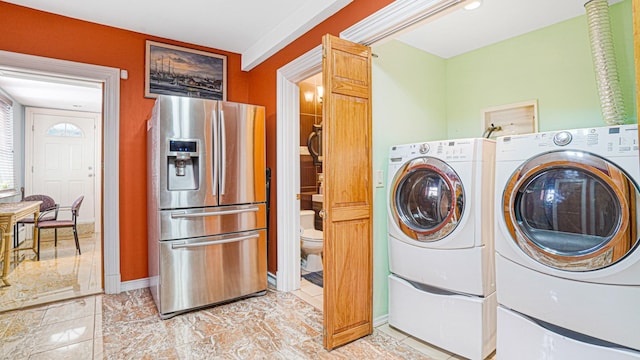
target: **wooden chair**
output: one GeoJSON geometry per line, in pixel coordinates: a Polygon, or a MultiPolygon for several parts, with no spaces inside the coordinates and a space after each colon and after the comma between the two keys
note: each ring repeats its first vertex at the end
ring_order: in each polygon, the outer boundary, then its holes
{"type": "Polygon", "coordinates": [[[78,254],[81,254],[77,230],[77,220],[79,213],[79,209],[85,196],[79,196],[73,203],[70,207],[60,207],[59,210],[66,210],[71,211],[71,216],[72,216],[70,220],[47,220],[39,221],[37,225],[38,229],[38,254],[40,254],[40,234],[43,229],[56,229],[54,246],[57,246],[57,228],[72,228],[78,254]]]}

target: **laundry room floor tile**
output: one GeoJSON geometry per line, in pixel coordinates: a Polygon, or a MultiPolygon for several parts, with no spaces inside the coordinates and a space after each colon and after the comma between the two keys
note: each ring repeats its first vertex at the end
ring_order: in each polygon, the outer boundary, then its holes
{"type": "Polygon", "coordinates": [[[69,358],[74,359],[153,359],[157,358],[176,359],[346,359],[435,360],[432,356],[423,353],[377,328],[368,336],[330,351],[325,350],[322,343],[322,312],[293,294],[269,290],[265,296],[251,298],[190,312],[165,320],[160,319],[148,288],[111,295],[95,295],[73,300],[0,313],[0,358],[41,359],[69,358]]]}

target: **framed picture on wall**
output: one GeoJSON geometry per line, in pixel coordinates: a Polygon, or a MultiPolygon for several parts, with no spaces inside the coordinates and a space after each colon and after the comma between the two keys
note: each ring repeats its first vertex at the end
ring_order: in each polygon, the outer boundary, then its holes
{"type": "Polygon", "coordinates": [[[171,95],[218,100],[226,100],[227,78],[227,57],[223,55],[176,46],[147,40],[146,45],[145,68],[145,97],[154,98],[158,95],[171,95]]]}

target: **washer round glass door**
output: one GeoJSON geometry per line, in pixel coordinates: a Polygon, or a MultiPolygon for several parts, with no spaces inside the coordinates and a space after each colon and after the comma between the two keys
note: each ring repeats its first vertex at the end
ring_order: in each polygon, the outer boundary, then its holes
{"type": "Polygon", "coordinates": [[[421,157],[408,162],[400,168],[393,180],[390,202],[393,221],[397,224],[404,234],[415,240],[427,242],[436,241],[445,237],[455,229],[461,218],[464,206],[464,193],[461,180],[453,169],[447,164],[439,159],[428,157],[421,157]]]}
{"type": "Polygon", "coordinates": [[[604,159],[593,154],[579,151],[558,151],[544,154],[531,159],[518,168],[507,183],[503,198],[503,212],[507,227],[517,245],[533,259],[552,268],[570,271],[587,271],[601,269],[620,261],[638,245],[638,204],[640,197],[637,185],[620,168],[604,159]]]}

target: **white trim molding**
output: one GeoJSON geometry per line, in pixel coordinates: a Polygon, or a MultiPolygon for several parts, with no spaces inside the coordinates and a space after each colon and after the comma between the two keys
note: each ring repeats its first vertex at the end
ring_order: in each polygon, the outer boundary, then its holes
{"type": "Polygon", "coordinates": [[[76,78],[104,83],[103,108],[104,166],[103,170],[104,182],[102,210],[103,221],[104,275],[105,294],[120,293],[120,265],[119,200],[119,156],[120,70],[116,68],[81,63],[10,52],[0,50],[0,68],[29,72],[52,76],[76,78]]]}
{"type": "Polygon", "coordinates": [[[339,11],[354,0],[326,0],[324,1],[313,1],[308,3],[304,8],[289,14],[286,19],[269,31],[258,41],[246,50],[242,52],[242,70],[247,72],[319,24],[339,11]]]}
{"type": "Polygon", "coordinates": [[[120,291],[124,292],[134,290],[148,288],[150,285],[150,278],[146,277],[148,278],[144,278],[128,281],[122,282],[120,285],[120,291]]]}
{"type": "Polygon", "coordinates": [[[374,319],[373,324],[374,327],[378,327],[387,323],[388,323],[388,314],[376,318],[374,319]]]}
{"type": "Polygon", "coordinates": [[[268,272],[267,275],[267,281],[269,286],[275,288],[277,288],[277,282],[276,275],[270,272],[268,272]]]}
{"type": "Polygon", "coordinates": [[[283,67],[277,71],[277,154],[277,216],[278,220],[277,233],[277,264],[276,283],[278,291],[292,291],[300,288],[300,262],[299,215],[300,202],[296,196],[300,183],[299,154],[300,123],[299,118],[299,89],[297,83],[321,71],[322,67],[322,46],[320,45],[283,67]]]}
{"type": "Polygon", "coordinates": [[[340,37],[346,40],[366,45],[370,45],[389,36],[406,30],[428,18],[431,18],[467,1],[465,0],[396,0],[387,6],[340,33],[340,37]]]}

